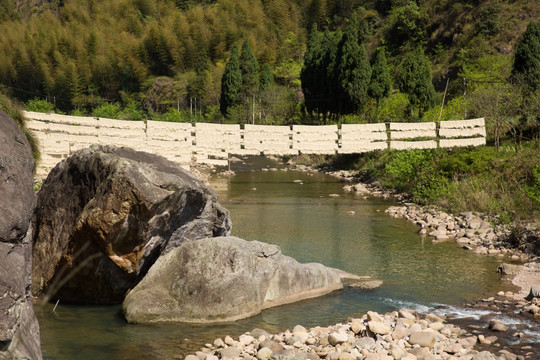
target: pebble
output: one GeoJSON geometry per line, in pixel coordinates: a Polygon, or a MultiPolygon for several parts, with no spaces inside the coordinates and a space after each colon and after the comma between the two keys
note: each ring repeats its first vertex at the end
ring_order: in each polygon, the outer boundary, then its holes
{"type": "Polygon", "coordinates": [[[504,332],[508,331],[508,327],[504,324],[501,322],[497,320],[492,320],[489,324],[489,329],[496,331],[504,332]]]}
{"type": "Polygon", "coordinates": [[[397,359],[406,360],[434,359],[453,360],[457,357],[463,359],[490,360],[489,355],[474,350],[475,343],[491,344],[497,341],[497,337],[474,336],[451,324],[445,326],[443,317],[430,313],[424,317],[405,309],[386,314],[379,314],[375,312],[369,312],[361,318],[355,318],[344,324],[338,324],[326,327],[318,327],[307,329],[300,325],[284,332],[272,335],[253,330],[252,334],[248,333],[241,335],[236,342],[231,336],[226,336],[223,340],[217,339],[205,349],[207,353],[199,352],[195,355],[187,355],[186,360],[242,359],[250,359],[267,360],[271,359],[338,360],[393,360],[397,359]]]}

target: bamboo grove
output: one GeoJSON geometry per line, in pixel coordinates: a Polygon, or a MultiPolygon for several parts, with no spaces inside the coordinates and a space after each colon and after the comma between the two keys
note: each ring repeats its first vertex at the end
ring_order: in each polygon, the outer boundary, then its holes
{"type": "MultiPolygon", "coordinates": [[[[88,0],[43,1],[27,0],[0,0],[0,91],[29,104],[40,100],[51,105],[53,111],[76,114],[87,114],[134,119],[148,118],[177,121],[257,122],[272,123],[313,123],[357,121],[414,120],[433,117],[444,93],[449,106],[442,116],[451,117],[463,112],[463,78],[494,80],[489,74],[489,66],[500,64],[510,79],[515,45],[529,23],[538,21],[539,5],[522,0],[512,2],[465,0],[461,1],[409,0],[241,0],[120,0],[116,1],[88,0]]],[[[482,82],[476,80],[468,84],[469,93],[482,88],[482,82]]]]}

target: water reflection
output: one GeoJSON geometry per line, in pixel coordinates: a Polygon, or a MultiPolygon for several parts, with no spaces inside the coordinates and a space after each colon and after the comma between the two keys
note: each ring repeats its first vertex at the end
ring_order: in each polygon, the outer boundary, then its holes
{"type": "Polygon", "coordinates": [[[434,244],[416,233],[416,226],[403,220],[391,218],[383,212],[392,203],[376,199],[365,200],[357,196],[343,192],[341,184],[337,179],[320,174],[311,174],[290,171],[242,172],[230,178],[215,178],[221,203],[231,211],[234,235],[250,240],[257,240],[279,245],[283,253],[303,262],[318,262],[361,275],[369,275],[385,282],[381,288],[369,292],[350,288],[319,298],[266,310],[257,316],[242,321],[215,326],[203,325],[166,324],[145,326],[127,325],[119,315],[119,307],[80,307],[59,305],[55,314],[51,305],[36,309],[40,321],[45,358],[53,359],[148,359],[179,358],[184,354],[197,350],[205,343],[228,334],[237,336],[256,327],[275,332],[301,324],[305,326],[326,325],[342,321],[370,310],[383,312],[402,307],[419,308],[440,304],[459,304],[497,291],[500,284],[496,273],[497,259],[464,251],[453,242],[434,244]],[[340,194],[336,198],[329,194],[340,194]]]}

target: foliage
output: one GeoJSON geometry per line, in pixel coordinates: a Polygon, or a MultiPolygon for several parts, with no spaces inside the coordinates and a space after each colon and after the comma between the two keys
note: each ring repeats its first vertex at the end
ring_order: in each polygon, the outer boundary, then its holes
{"type": "Polygon", "coordinates": [[[538,204],[540,205],[540,165],[536,165],[531,169],[530,185],[525,186],[525,191],[530,198],[538,204]]]}
{"type": "Polygon", "coordinates": [[[436,106],[426,111],[423,116],[422,120],[427,122],[431,122],[453,120],[461,120],[465,119],[466,112],[469,106],[466,100],[463,96],[460,96],[450,100],[444,104],[442,114],[440,106],[436,106]]]}
{"type": "Polygon", "coordinates": [[[185,111],[180,111],[176,109],[172,108],[170,108],[166,113],[162,114],[154,114],[154,116],[152,116],[152,120],[160,121],[173,122],[190,122],[190,118],[189,114],[185,111]]]}
{"type": "Polygon", "coordinates": [[[376,114],[374,118],[379,122],[385,122],[389,121],[398,122],[403,122],[406,115],[406,112],[410,105],[409,100],[407,94],[400,93],[396,93],[391,95],[387,98],[383,98],[379,103],[377,109],[376,114]]]}
{"type": "Polygon", "coordinates": [[[343,95],[340,100],[341,104],[338,109],[339,113],[344,114],[358,111],[364,103],[367,96],[367,91],[371,75],[371,70],[369,62],[367,60],[364,46],[359,44],[358,39],[359,21],[355,15],[353,15],[341,39],[336,56],[338,65],[336,69],[340,90],[343,95]]]}
{"type": "Polygon", "coordinates": [[[524,85],[524,86],[528,92],[533,92],[540,88],[540,22],[531,22],[519,40],[515,50],[514,61],[512,69],[512,75],[515,81],[524,85]]]}
{"type": "Polygon", "coordinates": [[[260,101],[258,105],[258,112],[256,116],[260,123],[267,124],[283,125],[284,124],[290,124],[294,121],[297,111],[298,101],[295,92],[286,86],[276,84],[272,84],[267,87],[265,91],[260,94],[260,101]]]}
{"type": "Polygon", "coordinates": [[[489,87],[494,84],[506,83],[506,79],[510,77],[511,63],[511,57],[503,54],[496,54],[494,55],[486,55],[477,59],[470,59],[463,64],[459,72],[459,76],[466,79],[466,92],[471,92],[480,87],[489,87]]]}
{"type": "Polygon", "coordinates": [[[51,113],[55,110],[55,105],[45,100],[37,98],[34,98],[34,99],[27,101],[24,105],[25,110],[30,111],[45,113],[51,113]]]}
{"type": "Polygon", "coordinates": [[[492,83],[487,86],[478,86],[468,97],[468,104],[470,116],[478,117],[483,116],[486,120],[486,127],[488,135],[488,140],[493,141],[497,150],[499,150],[503,136],[514,126],[510,120],[514,117],[518,116],[518,111],[521,101],[521,95],[517,89],[508,83],[492,83]]]}
{"type": "Polygon", "coordinates": [[[230,57],[223,74],[221,84],[220,110],[222,114],[227,115],[229,107],[233,106],[239,102],[239,96],[242,84],[242,74],[240,69],[238,47],[233,46],[230,57]]]}
{"type": "Polygon", "coordinates": [[[302,89],[304,93],[306,109],[309,114],[318,117],[321,113],[325,122],[329,114],[338,114],[337,106],[339,103],[341,93],[337,76],[336,67],[339,62],[337,58],[338,46],[341,40],[342,35],[340,31],[332,32],[327,30],[323,32],[313,29],[311,33],[300,77],[302,81],[302,89]]]}
{"type": "MultiPolygon", "coordinates": [[[[215,105],[219,100],[207,93],[208,85],[217,83],[221,76],[215,69],[220,67],[232,45],[242,38],[249,38],[256,56],[272,66],[278,61],[291,55],[278,48],[292,35],[296,42],[289,50],[301,53],[305,37],[305,30],[298,26],[304,4],[288,4],[283,10],[272,7],[284,15],[269,18],[264,12],[271,12],[269,2],[262,3],[256,0],[211,2],[188,1],[179,5],[169,0],[146,1],[136,0],[122,0],[114,2],[82,2],[66,0],[51,12],[44,4],[35,15],[23,21],[17,21],[15,16],[10,16],[0,23],[0,30],[3,35],[0,41],[0,82],[16,88],[15,95],[27,102],[30,92],[56,98],[56,105],[65,112],[78,108],[94,108],[105,100],[109,102],[122,102],[120,92],[140,93],[149,79],[162,76],[178,80],[193,71],[199,76],[190,89],[204,89],[205,93],[196,95],[215,105]],[[209,67],[200,72],[200,64],[206,53],[209,67]],[[270,32],[277,25],[282,32],[270,32]]],[[[175,100],[186,108],[185,93],[175,100]]],[[[148,111],[167,111],[167,105],[152,109],[144,107],[148,111]]]]}
{"type": "MultiPolygon", "coordinates": [[[[322,33],[315,28],[313,28],[310,34],[305,55],[304,56],[304,64],[300,74],[302,88],[306,109],[311,114],[318,111],[318,104],[319,100],[318,95],[320,91],[319,86],[319,82],[322,82],[321,77],[317,75],[317,70],[322,70],[320,63],[322,55],[321,42],[322,44],[322,33]]],[[[321,75],[326,73],[324,71],[321,75]]]]}
{"type": "Polygon", "coordinates": [[[239,66],[242,78],[241,94],[245,99],[249,99],[257,93],[259,86],[259,66],[256,58],[252,51],[248,40],[245,40],[242,48],[239,60],[239,66]]]}
{"type": "Polygon", "coordinates": [[[393,8],[389,17],[390,27],[386,37],[387,42],[394,53],[400,48],[405,45],[407,47],[417,47],[423,45],[427,39],[426,28],[429,19],[425,7],[420,8],[416,1],[410,1],[406,6],[397,6],[393,8]]]}
{"type": "Polygon", "coordinates": [[[96,108],[92,111],[92,116],[97,117],[107,118],[114,119],[119,119],[121,115],[122,109],[119,103],[106,103],[96,108]]]}
{"type": "Polygon", "coordinates": [[[0,1],[0,23],[11,19],[17,19],[19,18],[14,1],[5,0],[1,0],[3,1],[0,1]]]}
{"type": "Polygon", "coordinates": [[[418,175],[418,170],[431,160],[432,156],[431,152],[422,150],[413,150],[411,151],[395,151],[391,153],[385,167],[386,181],[390,182],[399,190],[404,190],[408,188],[412,182],[416,180],[418,175]]]}
{"type": "Polygon", "coordinates": [[[275,79],[279,84],[287,86],[291,88],[298,88],[302,85],[299,79],[302,67],[302,63],[294,59],[290,58],[282,61],[274,66],[273,74],[275,74],[275,79]]]}
{"type": "Polygon", "coordinates": [[[500,24],[499,20],[501,9],[499,2],[493,2],[495,3],[488,4],[480,10],[478,18],[478,22],[476,24],[477,31],[481,34],[487,36],[491,36],[495,34],[499,30],[500,24]]]}
{"type": "Polygon", "coordinates": [[[309,115],[318,118],[321,114],[325,123],[328,115],[334,119],[339,115],[354,113],[360,111],[366,103],[368,87],[371,75],[371,68],[366,56],[365,47],[359,43],[358,35],[361,31],[360,22],[355,12],[350,20],[343,34],[339,31],[332,32],[328,31],[320,32],[314,28],[311,32],[304,60],[304,64],[300,76],[305,99],[305,106],[309,115]]]}
{"type": "Polygon", "coordinates": [[[269,64],[264,64],[261,69],[259,83],[259,90],[262,91],[266,90],[267,88],[273,84],[274,84],[274,77],[270,68],[269,64]]]}
{"type": "Polygon", "coordinates": [[[415,50],[410,52],[406,56],[402,67],[400,71],[399,87],[401,91],[409,95],[409,100],[411,104],[411,119],[414,119],[414,109],[418,108],[420,113],[434,105],[435,97],[435,92],[432,80],[429,63],[420,47],[415,50]]]}
{"type": "MultiPolygon", "coordinates": [[[[456,213],[473,210],[499,216],[500,221],[507,222],[516,220],[535,221],[540,215],[540,205],[538,201],[540,193],[540,150],[528,147],[517,153],[512,151],[498,152],[493,147],[478,147],[476,148],[464,148],[400,151],[388,150],[362,154],[347,160],[346,168],[359,170],[365,180],[378,181],[384,186],[409,194],[414,201],[422,204],[437,205],[448,211],[456,213]],[[351,165],[351,159],[355,164],[351,165]]],[[[343,163],[342,155],[326,158],[326,164],[336,164],[343,163]]]]}
{"type": "Polygon", "coordinates": [[[118,115],[119,120],[120,119],[129,120],[143,120],[147,118],[147,114],[141,109],[140,103],[130,100],[118,115]]]}
{"type": "Polygon", "coordinates": [[[385,48],[379,48],[376,53],[374,57],[371,69],[372,69],[371,77],[369,86],[368,91],[369,95],[373,98],[378,102],[383,98],[388,97],[390,93],[391,87],[391,80],[386,58],[385,52],[385,48]]]}
{"type": "MultiPolygon", "coordinates": [[[[104,103],[118,103],[123,108],[139,109],[134,114],[164,114],[172,107],[186,112],[196,100],[198,112],[205,118],[222,119],[214,110],[220,105],[221,79],[233,45],[246,40],[259,64],[268,64],[277,84],[288,88],[286,96],[271,96],[288,104],[265,104],[270,107],[295,110],[288,118],[311,123],[338,122],[340,116],[352,110],[359,121],[377,121],[377,94],[367,93],[376,100],[366,97],[358,107],[345,106],[348,97],[338,78],[338,66],[341,60],[337,55],[342,36],[355,23],[358,44],[371,59],[380,47],[385,47],[389,73],[394,75],[403,63],[403,55],[419,47],[423,48],[431,63],[435,88],[442,93],[446,77],[450,78],[449,99],[463,95],[462,72],[476,62],[485,61],[474,80],[467,77],[467,96],[485,79],[489,68],[500,69],[497,57],[511,59],[511,50],[528,23],[537,23],[540,4],[528,1],[473,0],[469,1],[350,0],[344,1],[316,0],[241,0],[120,0],[112,2],[64,0],[66,1],[3,1],[0,5],[0,80],[19,101],[27,102],[36,96],[53,100],[56,112],[90,113],[104,103]],[[320,41],[314,48],[306,38],[317,33],[320,41]],[[305,77],[311,77],[311,83],[304,84],[305,77]],[[134,107],[130,101],[141,103],[134,107]]],[[[520,115],[522,129],[514,128],[526,138],[534,137],[530,119],[523,110],[520,115]]],[[[522,103],[531,114],[533,100],[524,98],[522,103]]],[[[391,87],[395,89],[399,79],[391,78],[391,87]]],[[[510,63],[500,74],[512,69],[510,63]]],[[[350,94],[364,87],[359,84],[350,94]]]]}
{"type": "Polygon", "coordinates": [[[142,108],[149,113],[163,113],[168,111],[172,107],[181,108],[185,108],[190,105],[186,100],[188,81],[187,76],[182,78],[160,77],[151,78],[143,85],[141,97],[142,108]]]}

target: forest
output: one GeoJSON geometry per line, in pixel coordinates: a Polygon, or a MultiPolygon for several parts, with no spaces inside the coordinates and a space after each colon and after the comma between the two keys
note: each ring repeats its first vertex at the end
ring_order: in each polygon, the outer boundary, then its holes
{"type": "Polygon", "coordinates": [[[0,91],[23,102],[28,110],[140,120],[189,121],[277,124],[307,124],[397,121],[426,121],[486,117],[496,143],[498,135],[511,131],[534,137],[539,103],[539,3],[523,0],[452,0],[241,0],[119,0],[114,2],[95,0],[0,0],[0,91]]]}
{"type": "MultiPolygon", "coordinates": [[[[520,221],[538,223],[540,208],[540,2],[521,0],[363,0],[118,0],[113,2],[97,0],[0,0],[0,105],[23,125],[24,119],[15,110],[19,102],[28,110],[123,119],[198,122],[276,124],[315,124],[438,121],[485,117],[488,146],[470,149],[395,151],[323,158],[321,162],[332,167],[359,171],[365,181],[380,181],[382,185],[407,193],[418,203],[436,205],[451,212],[474,210],[497,215],[502,222],[520,221]]],[[[36,139],[28,132],[36,157],[40,156],[36,139]]],[[[517,224],[516,240],[524,228],[517,224]]]]}

